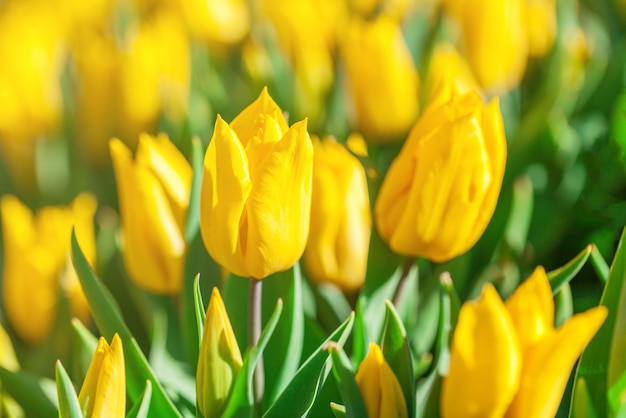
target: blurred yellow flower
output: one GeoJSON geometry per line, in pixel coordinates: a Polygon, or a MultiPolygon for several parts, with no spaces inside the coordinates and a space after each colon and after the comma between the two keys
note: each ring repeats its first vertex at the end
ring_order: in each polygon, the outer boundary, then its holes
{"type": "Polygon", "coordinates": [[[459,24],[465,53],[477,79],[485,90],[494,94],[504,93],[516,87],[521,80],[525,70],[528,53],[528,43],[525,16],[526,0],[478,0],[470,2],[463,0],[443,0],[450,15],[454,17],[459,24]]]}
{"type": "Polygon", "coordinates": [[[412,129],[406,142],[385,176],[375,204],[375,218],[379,233],[392,249],[400,254],[425,257],[437,262],[443,262],[459,255],[471,248],[483,233],[495,209],[503,178],[506,159],[506,142],[503,123],[497,98],[486,106],[475,92],[469,92],[462,95],[454,94],[445,104],[428,107],[412,129]]]}
{"type": "Polygon", "coordinates": [[[504,304],[491,284],[486,285],[481,296],[477,301],[465,303],[461,309],[451,348],[450,366],[448,376],[444,378],[441,397],[442,417],[526,417],[547,418],[555,416],[573,366],[585,347],[599,329],[607,315],[606,307],[600,306],[573,316],[558,329],[554,329],[554,305],[551,288],[544,269],[539,266],[504,304]]]}
{"type": "Polygon", "coordinates": [[[418,94],[419,80],[416,69],[397,22],[387,16],[381,16],[372,21],[367,21],[357,18],[352,19],[348,25],[341,49],[341,53],[347,74],[351,100],[354,108],[354,129],[362,132],[367,140],[381,142],[398,139],[407,132],[418,116],[419,106],[418,94]]]}
{"type": "Polygon", "coordinates": [[[126,382],[124,356],[122,342],[118,334],[115,333],[109,347],[104,337],[100,337],[99,341],[78,396],[78,400],[84,416],[94,418],[107,418],[124,417],[126,412],[126,382]]]}
{"type": "Polygon", "coordinates": [[[403,418],[408,417],[407,408],[401,386],[397,378],[392,370],[385,360],[382,352],[379,346],[374,343],[370,343],[368,354],[363,360],[359,366],[355,379],[365,403],[369,418],[393,418],[391,417],[403,418]]]}
{"type": "Polygon", "coordinates": [[[89,308],[75,272],[71,264],[69,255],[71,231],[74,226],[81,248],[90,264],[94,265],[96,255],[93,219],[97,206],[96,198],[87,192],[78,196],[69,207],[48,206],[41,209],[35,214],[14,196],[5,194],[0,201],[4,246],[3,301],[4,309],[8,320],[17,334],[27,342],[33,344],[41,343],[47,338],[55,322],[60,288],[69,300],[72,315],[77,317],[86,323],[89,319],[89,308]]]}
{"type": "Polygon", "coordinates": [[[529,56],[540,57],[546,54],[552,47],[556,38],[557,28],[556,0],[526,0],[526,22],[528,34],[529,48],[529,56]]]}
{"type": "Polygon", "coordinates": [[[12,341],[4,328],[0,323],[0,366],[8,370],[12,371],[16,371],[20,368],[13,346],[12,341]]]}
{"type": "Polygon", "coordinates": [[[250,29],[250,13],[248,7],[248,3],[244,0],[178,0],[189,29],[195,36],[215,47],[230,47],[243,41],[250,29]]]}
{"type": "Polygon", "coordinates": [[[313,154],[313,148],[307,130],[307,120],[299,121],[289,128],[281,110],[264,89],[258,98],[238,115],[229,125],[219,115],[216,122],[214,133],[205,155],[203,180],[201,194],[201,232],[206,247],[209,253],[217,262],[230,271],[240,276],[262,279],[275,272],[289,269],[302,255],[309,232],[313,154]]]}
{"type": "Polygon", "coordinates": [[[477,82],[468,64],[465,60],[451,44],[444,43],[439,45],[434,50],[429,65],[424,89],[426,106],[434,106],[441,105],[448,101],[453,94],[462,94],[471,91],[479,92],[480,90],[477,82]]]}
{"type": "Polygon", "coordinates": [[[60,80],[66,54],[63,38],[64,32],[52,1],[4,1],[0,10],[0,82],[0,108],[2,112],[0,119],[0,151],[3,155],[5,163],[9,166],[14,181],[25,187],[31,188],[35,185],[34,160],[35,141],[53,133],[58,127],[61,117],[63,104],[60,80]]]}
{"type": "Polygon", "coordinates": [[[402,19],[408,12],[414,2],[411,0],[347,0],[351,10],[365,18],[369,18],[378,13],[387,15],[398,20],[402,19]]]}
{"type": "Polygon", "coordinates": [[[169,119],[176,122],[180,121],[186,114],[190,79],[190,48],[185,27],[175,13],[165,10],[161,10],[150,18],[143,21],[127,34],[127,45],[120,59],[119,70],[121,97],[121,137],[133,141],[141,132],[154,130],[161,112],[169,119]]]}
{"type": "Polygon", "coordinates": [[[139,287],[152,292],[164,294],[178,293],[182,285],[184,262],[187,246],[184,234],[191,187],[192,169],[185,158],[164,133],[154,137],[143,133],[140,138],[135,162],[131,152],[124,143],[117,139],[111,139],[110,150],[116,179],[123,230],[123,254],[125,265],[130,276],[139,287]]]}
{"type": "MultiPolygon", "coordinates": [[[[317,283],[332,282],[347,293],[356,292],[362,285],[365,278],[371,229],[371,218],[368,188],[365,170],[357,158],[342,145],[331,138],[319,139],[313,138],[314,153],[311,222],[309,238],[303,257],[303,261],[311,279],[317,283]]],[[[357,136],[362,143],[363,137],[357,136]]]]}
{"type": "Polygon", "coordinates": [[[220,417],[227,403],[235,379],[243,364],[241,354],[225,307],[218,288],[213,288],[209,304],[206,313],[196,375],[196,388],[198,408],[204,418],[220,417]]]}

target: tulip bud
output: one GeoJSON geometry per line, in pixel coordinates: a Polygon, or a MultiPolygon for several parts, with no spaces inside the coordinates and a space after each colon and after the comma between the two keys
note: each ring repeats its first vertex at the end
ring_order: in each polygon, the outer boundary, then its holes
{"type": "Polygon", "coordinates": [[[444,105],[429,107],[415,125],[401,151],[392,164],[382,184],[375,206],[375,215],[380,236],[390,245],[391,249],[401,254],[426,257],[437,262],[443,262],[463,253],[473,246],[485,229],[495,209],[504,173],[506,154],[506,143],[502,118],[496,98],[486,107],[476,93],[471,92],[461,95],[455,95],[444,105]]]}
{"type": "Polygon", "coordinates": [[[557,28],[556,3],[555,0],[527,0],[527,5],[526,20],[529,44],[529,55],[536,57],[540,57],[546,54],[552,47],[556,38],[557,28]]]}
{"type": "Polygon", "coordinates": [[[418,97],[419,79],[413,60],[397,23],[391,17],[381,16],[370,22],[355,18],[349,24],[341,50],[348,77],[348,82],[355,113],[355,127],[369,140],[381,142],[396,139],[405,134],[416,119],[419,109],[418,97]]]}
{"type": "Polygon", "coordinates": [[[3,326],[0,323],[0,366],[6,369],[11,371],[15,371],[19,370],[20,366],[15,353],[12,342],[9,336],[6,332],[3,326]]]}
{"type": "Polygon", "coordinates": [[[204,325],[196,375],[196,387],[198,408],[204,418],[220,417],[223,411],[230,395],[234,381],[243,363],[239,348],[227,313],[218,288],[213,288],[210,301],[206,313],[206,319],[204,325]]]}
{"type": "Polygon", "coordinates": [[[229,124],[218,116],[213,136],[205,155],[203,180],[201,194],[201,232],[206,247],[210,255],[225,268],[240,276],[262,279],[275,272],[288,269],[300,258],[304,250],[309,230],[313,155],[313,149],[306,127],[306,120],[298,122],[289,128],[281,110],[264,89],[258,99],[244,110],[229,124]]]}
{"type": "Polygon", "coordinates": [[[118,334],[114,334],[110,347],[104,337],[100,337],[98,344],[78,396],[78,400],[84,416],[93,418],[124,417],[126,400],[126,382],[124,356],[122,342],[118,334]]]}
{"type": "Polygon", "coordinates": [[[10,195],[3,196],[0,202],[4,247],[3,304],[8,320],[18,335],[29,343],[36,344],[43,342],[48,336],[54,324],[58,305],[59,289],[65,294],[69,301],[72,314],[86,323],[89,319],[89,308],[77,277],[69,258],[71,231],[74,226],[78,241],[92,267],[96,258],[93,219],[97,206],[96,198],[87,192],[77,196],[69,207],[44,207],[35,214],[14,196],[10,195]]]}
{"type": "Polygon", "coordinates": [[[136,159],[133,163],[131,151],[118,139],[110,140],[110,149],[117,185],[123,232],[123,254],[125,265],[131,278],[138,286],[155,293],[170,294],[179,292],[182,284],[184,258],[187,248],[184,233],[189,202],[192,176],[191,167],[184,157],[163,133],[155,137],[145,134],[140,136],[136,159]]]}
{"type": "Polygon", "coordinates": [[[342,145],[330,138],[321,141],[314,137],[314,157],[311,220],[311,228],[308,242],[303,258],[307,270],[311,279],[318,283],[329,282],[333,283],[348,293],[358,290],[362,285],[365,278],[371,228],[371,218],[368,189],[365,171],[359,160],[342,145]]]}
{"type": "Polygon", "coordinates": [[[493,286],[489,283],[484,289],[480,298],[476,301],[465,303],[460,311],[450,350],[449,374],[443,379],[441,397],[441,412],[443,417],[503,417],[518,388],[522,365],[521,352],[513,323],[508,315],[504,304],[493,286]]]}
{"type": "Polygon", "coordinates": [[[525,16],[526,0],[478,0],[474,1],[456,0],[446,0],[445,4],[450,15],[454,17],[459,24],[466,56],[478,80],[484,89],[492,93],[504,93],[516,87],[520,82],[525,71],[528,54],[528,43],[525,16]]]}
{"type": "Polygon", "coordinates": [[[368,354],[363,360],[359,366],[355,379],[364,401],[368,414],[368,418],[393,418],[391,417],[403,418],[408,417],[408,413],[401,386],[393,371],[387,363],[379,346],[374,343],[370,343],[368,354]]]}
{"type": "Polygon", "coordinates": [[[250,28],[250,15],[247,2],[243,0],[187,0],[179,2],[188,27],[193,34],[214,48],[226,48],[237,44],[243,40],[248,33],[250,28]]]}

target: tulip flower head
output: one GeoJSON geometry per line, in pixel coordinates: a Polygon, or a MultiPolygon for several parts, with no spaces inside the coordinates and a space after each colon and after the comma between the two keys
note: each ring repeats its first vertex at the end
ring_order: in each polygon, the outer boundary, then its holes
{"type": "Polygon", "coordinates": [[[491,284],[486,285],[481,296],[477,301],[465,303],[462,307],[452,343],[449,372],[443,381],[441,397],[441,411],[443,417],[526,417],[547,418],[555,416],[573,366],[585,347],[599,329],[607,315],[606,307],[600,306],[573,316],[558,329],[554,329],[554,305],[551,288],[544,269],[539,266],[504,304],[491,284]]]}
{"type": "Polygon", "coordinates": [[[312,280],[318,283],[328,282],[333,283],[344,291],[349,293],[358,290],[364,282],[369,248],[369,241],[371,230],[371,218],[368,189],[365,171],[359,160],[342,145],[331,138],[321,140],[314,138],[313,142],[315,153],[314,158],[311,221],[311,229],[307,246],[303,258],[307,270],[312,280]]]}
{"type": "Polygon", "coordinates": [[[387,363],[379,346],[374,343],[370,343],[368,354],[363,360],[359,366],[355,379],[365,403],[369,418],[404,418],[408,417],[407,408],[401,386],[393,371],[387,363]]]}
{"type": "Polygon", "coordinates": [[[212,292],[205,319],[196,375],[196,386],[198,407],[204,418],[220,417],[226,405],[235,379],[242,366],[243,362],[235,336],[219,290],[215,287],[212,292]]]}
{"type": "Polygon", "coordinates": [[[137,285],[149,291],[164,294],[175,294],[181,289],[184,259],[187,247],[184,235],[187,211],[189,203],[192,175],[191,167],[184,157],[163,133],[155,137],[145,134],[140,136],[136,160],[134,162],[130,150],[118,138],[110,141],[110,150],[117,183],[123,231],[123,252],[124,262],[130,276],[137,285]]]}
{"type": "Polygon", "coordinates": [[[375,206],[375,217],[379,233],[395,252],[406,255],[425,257],[437,262],[443,262],[459,255],[471,248],[483,233],[495,209],[503,178],[506,158],[506,143],[502,118],[496,98],[486,106],[475,92],[468,92],[461,95],[454,93],[446,103],[428,107],[413,128],[401,151],[392,164],[383,181],[375,206]]]}
{"type": "Polygon", "coordinates": [[[126,382],[124,356],[122,342],[118,334],[114,334],[110,347],[104,337],[100,337],[98,344],[78,396],[78,400],[84,417],[101,418],[125,417],[126,391],[126,382]]]}
{"type": "Polygon", "coordinates": [[[53,327],[58,306],[59,289],[65,294],[69,301],[72,314],[85,322],[89,321],[90,313],[89,308],[69,256],[71,232],[74,227],[80,246],[89,262],[93,267],[96,258],[95,237],[93,219],[97,206],[96,198],[87,192],[76,197],[69,207],[49,206],[42,208],[35,214],[14,196],[5,194],[0,201],[4,245],[3,298],[3,306],[8,320],[17,334],[32,345],[43,342],[48,336],[53,327]]]}
{"type": "Polygon", "coordinates": [[[313,148],[306,126],[306,120],[300,121],[289,128],[281,110],[264,89],[258,99],[245,109],[229,124],[218,115],[213,136],[205,155],[203,180],[201,194],[201,232],[206,247],[210,255],[226,269],[240,276],[262,279],[275,272],[288,269],[301,257],[308,238],[311,200],[313,148]]]}

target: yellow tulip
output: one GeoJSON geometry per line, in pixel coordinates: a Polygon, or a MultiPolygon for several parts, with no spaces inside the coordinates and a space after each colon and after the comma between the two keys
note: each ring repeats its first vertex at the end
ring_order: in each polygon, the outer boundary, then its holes
{"type": "Polygon", "coordinates": [[[20,368],[13,346],[12,342],[6,331],[2,325],[0,325],[0,366],[8,370],[12,371],[16,371],[20,368]]]}
{"type": "Polygon", "coordinates": [[[306,127],[306,119],[288,127],[281,110],[264,89],[258,99],[245,109],[229,125],[218,115],[213,136],[205,155],[204,164],[204,175],[201,193],[201,232],[206,247],[210,255],[221,265],[236,275],[261,279],[275,272],[288,269],[300,258],[304,250],[309,230],[313,153],[313,148],[306,127]]]}
{"type": "Polygon", "coordinates": [[[379,233],[395,252],[406,255],[426,257],[437,262],[443,262],[463,253],[473,246],[485,229],[494,211],[503,179],[506,156],[506,143],[502,118],[496,98],[486,106],[476,93],[469,92],[462,95],[455,94],[443,105],[428,107],[416,123],[401,151],[392,164],[382,184],[375,205],[375,217],[379,233]]]}
{"type": "Polygon", "coordinates": [[[523,357],[522,372],[519,389],[508,410],[507,417],[517,418],[526,417],[549,418],[555,416],[572,369],[581,353],[600,327],[608,314],[606,307],[600,306],[573,316],[558,329],[554,329],[554,305],[551,289],[545,271],[542,267],[538,267],[534,272],[516,291],[506,302],[507,309],[512,319],[521,345],[523,357]]]}
{"type": "Polygon", "coordinates": [[[521,80],[525,70],[528,53],[528,43],[525,16],[527,0],[478,0],[470,2],[463,0],[445,0],[449,14],[454,17],[459,24],[466,56],[478,80],[484,89],[495,94],[507,92],[518,85],[521,80]]]}
{"type": "Polygon", "coordinates": [[[329,137],[321,141],[315,137],[313,141],[314,151],[312,199],[310,235],[303,257],[303,261],[311,279],[317,283],[332,282],[347,293],[357,291],[364,283],[367,262],[371,229],[371,219],[368,188],[365,171],[359,160],[342,145],[329,137]]]}
{"type": "Polygon", "coordinates": [[[348,84],[354,109],[355,128],[364,134],[367,140],[382,142],[399,138],[407,132],[417,117],[419,109],[418,93],[419,79],[413,60],[400,30],[398,23],[388,16],[381,16],[372,21],[366,21],[356,18],[349,23],[341,51],[348,78],[348,84]]]}
{"type": "Polygon", "coordinates": [[[453,94],[462,94],[471,91],[479,92],[479,86],[468,64],[465,60],[451,44],[440,44],[435,49],[430,61],[424,90],[427,106],[434,106],[441,105],[448,101],[453,94]]]}
{"type": "Polygon", "coordinates": [[[498,418],[503,416],[518,389],[522,365],[521,351],[511,318],[507,314],[505,306],[492,285],[488,284],[484,289],[480,299],[474,302],[468,302],[462,306],[451,346],[449,373],[443,381],[441,411],[443,417],[489,417],[498,418]]]}
{"type": "Polygon", "coordinates": [[[78,400],[84,416],[93,418],[124,417],[126,400],[126,382],[124,356],[122,342],[118,334],[114,334],[110,347],[104,337],[100,337],[98,344],[78,396],[78,400]]]}
{"type": "Polygon", "coordinates": [[[209,43],[209,45],[217,47],[228,47],[240,43],[248,33],[250,28],[250,15],[247,2],[243,0],[179,0],[180,6],[190,31],[199,38],[209,43]]]}
{"type": "Polygon", "coordinates": [[[155,293],[172,294],[181,291],[185,255],[187,247],[184,235],[186,216],[189,204],[192,174],[191,167],[185,158],[163,133],[155,137],[143,133],[139,139],[136,161],[133,162],[131,151],[118,139],[111,140],[110,148],[117,185],[123,232],[123,255],[125,264],[130,276],[139,287],[155,293]]]}
{"type": "Polygon", "coordinates": [[[527,7],[526,18],[529,46],[529,55],[536,57],[540,57],[546,54],[552,47],[556,37],[557,29],[556,0],[526,0],[527,7]]]}
{"type": "Polygon", "coordinates": [[[607,315],[607,308],[600,306],[573,316],[558,329],[554,329],[554,305],[551,288],[544,269],[539,266],[504,304],[491,284],[486,285],[478,302],[468,302],[462,306],[452,343],[449,374],[444,378],[441,397],[442,417],[523,417],[544,418],[553,417],[556,413],[573,366],[585,347],[599,329],[607,315]]]}
{"type": "Polygon", "coordinates": [[[83,193],[77,197],[69,207],[44,207],[35,214],[14,196],[8,195],[3,196],[0,203],[4,244],[4,261],[3,288],[4,308],[8,320],[18,335],[29,343],[34,344],[43,342],[48,336],[53,327],[57,312],[59,289],[65,294],[69,301],[72,314],[86,323],[89,319],[89,308],[69,258],[71,230],[75,228],[78,241],[89,263],[93,266],[95,261],[95,237],[93,219],[97,206],[96,200],[91,194],[83,193]]]}
{"type": "Polygon", "coordinates": [[[243,364],[242,357],[227,313],[218,288],[213,288],[210,301],[206,313],[206,319],[204,325],[196,375],[196,387],[198,408],[204,418],[220,417],[229,398],[233,383],[243,364]]]}
{"type": "Polygon", "coordinates": [[[393,371],[387,363],[379,346],[374,343],[370,343],[368,354],[363,360],[359,366],[355,379],[364,401],[369,418],[401,418],[408,417],[407,408],[401,386],[393,371]]]}

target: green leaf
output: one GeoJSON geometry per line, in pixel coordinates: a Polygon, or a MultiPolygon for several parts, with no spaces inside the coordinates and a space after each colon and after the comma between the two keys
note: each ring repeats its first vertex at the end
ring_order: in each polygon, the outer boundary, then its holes
{"type": "Polygon", "coordinates": [[[82,418],[83,416],[76,392],[72,383],[68,375],[60,361],[57,361],[56,366],[56,383],[59,406],[59,418],[82,418]]]}
{"type": "Polygon", "coordinates": [[[200,196],[204,167],[203,160],[204,154],[203,145],[199,138],[194,137],[191,142],[191,165],[193,173],[190,195],[189,205],[187,215],[187,220],[185,230],[185,236],[188,243],[193,242],[199,232],[200,224],[200,196]]]}
{"type": "Polygon", "coordinates": [[[337,383],[342,399],[345,405],[345,410],[347,418],[367,417],[367,410],[359,388],[355,379],[355,371],[353,370],[351,362],[341,347],[332,342],[327,344],[327,349],[331,356],[333,374],[337,383]]]}
{"type": "Polygon", "coordinates": [[[555,321],[554,325],[558,328],[568,320],[574,313],[573,300],[571,288],[569,283],[565,283],[554,296],[555,310],[555,321]]]}
{"type": "Polygon", "coordinates": [[[415,416],[415,387],[413,371],[413,362],[410,349],[407,341],[405,328],[393,304],[388,299],[386,302],[386,316],[381,345],[383,354],[387,362],[397,378],[402,389],[408,413],[410,418],[415,416]]]}
{"type": "Polygon", "coordinates": [[[593,247],[592,245],[588,245],[587,247],[565,265],[555,270],[548,272],[547,275],[551,285],[554,294],[555,296],[563,285],[570,282],[585,264],[592,253],[593,247]]]}
{"type": "Polygon", "coordinates": [[[152,385],[150,380],[146,380],[146,386],[140,401],[136,403],[127,415],[126,418],[147,418],[150,410],[150,405],[152,394],[152,385]]]}
{"type": "Polygon", "coordinates": [[[572,408],[569,415],[574,418],[598,418],[598,415],[595,410],[591,399],[589,393],[585,378],[579,378],[576,383],[573,394],[572,404],[572,408]]]}
{"type": "Polygon", "coordinates": [[[196,322],[196,329],[198,337],[198,347],[202,339],[203,329],[206,318],[206,313],[199,283],[200,276],[199,274],[195,277],[193,289],[194,295],[194,303],[196,322]]]}
{"type": "Polygon", "coordinates": [[[298,370],[295,375],[277,399],[262,417],[267,418],[300,417],[307,416],[313,405],[327,377],[331,370],[331,361],[328,353],[324,347],[332,340],[342,347],[345,343],[352,329],[354,321],[354,314],[351,314],[326,340],[318,349],[314,351],[298,370]]]}
{"type": "Polygon", "coordinates": [[[606,261],[600,252],[595,244],[592,244],[591,259],[592,264],[602,283],[606,283],[608,279],[609,271],[610,269],[606,261]]]}
{"type": "Polygon", "coordinates": [[[86,374],[96,349],[98,340],[82,323],[78,318],[73,318],[71,322],[73,331],[72,346],[72,354],[73,364],[75,371],[74,377],[78,380],[82,380],[86,374]]]}
{"type": "Polygon", "coordinates": [[[126,366],[126,374],[127,392],[132,402],[138,402],[144,392],[145,380],[150,380],[153,387],[153,393],[151,399],[151,409],[158,412],[158,416],[171,417],[181,416],[179,412],[174,406],[159,382],[140,348],[123,320],[119,306],[109,291],[100,281],[90,267],[77,241],[75,232],[72,231],[71,243],[73,264],[90,307],[97,327],[109,342],[115,333],[119,334],[122,339],[126,366]]]}
{"type": "Polygon", "coordinates": [[[0,380],[2,383],[2,389],[16,401],[24,410],[26,416],[39,417],[53,417],[58,416],[57,407],[58,401],[55,382],[50,379],[42,378],[33,375],[25,371],[18,371],[12,372],[0,366],[0,380]]]}
{"type": "Polygon", "coordinates": [[[261,334],[257,345],[249,348],[245,354],[243,364],[235,380],[231,394],[222,417],[251,417],[253,413],[254,403],[253,384],[254,374],[257,364],[263,353],[279,321],[282,311],[282,300],[278,299],[273,312],[261,334]]]}
{"type": "MultiPolygon", "coordinates": [[[[588,388],[594,389],[589,392],[589,397],[597,416],[605,417],[610,415],[607,392],[619,379],[621,375],[626,369],[626,360],[623,355],[626,344],[626,250],[626,228],[622,233],[603,293],[600,304],[608,308],[608,316],[596,335],[591,341],[583,353],[577,368],[574,393],[578,390],[577,386],[582,378],[588,388]]],[[[574,404],[572,410],[580,409],[574,404]]],[[[574,401],[578,400],[575,396],[574,401]]]]}
{"type": "Polygon", "coordinates": [[[293,377],[298,368],[302,353],[304,332],[304,319],[302,301],[302,280],[298,262],[290,270],[272,275],[262,281],[263,320],[270,314],[269,308],[280,298],[283,302],[283,312],[271,339],[268,344],[267,351],[270,355],[264,356],[265,386],[264,402],[269,405],[274,401],[293,377]]]}
{"type": "Polygon", "coordinates": [[[330,406],[330,407],[332,411],[336,418],[346,418],[346,407],[343,405],[332,402],[331,401],[330,406]]]}

